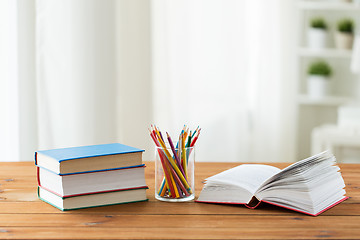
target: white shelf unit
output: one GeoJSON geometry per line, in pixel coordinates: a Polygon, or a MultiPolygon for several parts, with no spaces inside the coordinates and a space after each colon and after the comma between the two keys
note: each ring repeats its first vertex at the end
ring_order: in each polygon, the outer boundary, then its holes
{"type": "Polygon", "coordinates": [[[302,10],[325,10],[346,11],[356,11],[360,10],[360,5],[351,2],[335,1],[337,0],[328,1],[324,0],[320,1],[313,0],[309,0],[307,1],[299,1],[298,4],[298,8],[302,10]]]}
{"type": "Polygon", "coordinates": [[[335,49],[333,36],[336,26],[336,22],[340,19],[347,17],[352,18],[357,26],[359,25],[360,5],[339,0],[307,0],[309,1],[299,0],[296,5],[298,10],[298,24],[299,32],[296,56],[297,72],[297,91],[298,95],[296,99],[297,111],[297,135],[296,139],[297,159],[302,159],[311,155],[311,134],[314,129],[325,124],[337,124],[337,110],[339,106],[351,102],[355,97],[357,88],[355,85],[358,77],[350,72],[350,65],[352,54],[351,50],[335,49]],[[327,61],[332,67],[334,73],[331,80],[333,89],[332,95],[319,99],[315,99],[308,96],[306,88],[307,67],[313,60],[321,59],[327,61]],[[311,49],[307,47],[306,39],[307,29],[309,25],[309,20],[314,17],[322,17],[327,21],[329,29],[329,38],[328,48],[324,49],[311,49]]]}
{"type": "Polygon", "coordinates": [[[334,96],[328,96],[320,99],[312,98],[304,94],[300,94],[298,100],[299,104],[305,105],[324,106],[334,106],[336,107],[347,103],[351,101],[353,99],[348,97],[334,96]]]}
{"type": "Polygon", "coordinates": [[[300,47],[298,50],[298,52],[299,56],[304,57],[314,57],[319,58],[317,57],[324,58],[343,58],[350,59],[352,55],[352,53],[350,50],[334,49],[330,48],[326,49],[311,49],[304,47],[300,47]]]}

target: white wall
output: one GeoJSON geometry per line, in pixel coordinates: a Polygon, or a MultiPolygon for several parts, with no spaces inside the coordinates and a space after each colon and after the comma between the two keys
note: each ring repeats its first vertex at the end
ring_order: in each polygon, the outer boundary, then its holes
{"type": "Polygon", "coordinates": [[[291,162],[301,160],[296,156],[296,152],[297,116],[296,102],[297,98],[297,87],[296,78],[294,75],[296,72],[295,62],[296,64],[296,54],[297,50],[296,46],[297,34],[298,30],[296,26],[297,22],[296,13],[297,15],[296,8],[297,1],[281,0],[281,6],[284,10],[280,16],[281,20],[284,24],[282,25],[280,30],[283,41],[282,44],[283,49],[281,57],[282,61],[281,76],[282,80],[281,85],[281,109],[283,114],[281,118],[281,125],[284,130],[281,133],[282,144],[280,149],[277,150],[281,152],[281,159],[278,161],[287,162],[291,162]]]}
{"type": "Polygon", "coordinates": [[[16,26],[17,26],[17,9],[16,2],[8,0],[9,1],[0,1],[0,61],[0,134],[0,151],[2,154],[2,159],[9,161],[18,161],[19,157],[19,131],[18,127],[19,121],[18,96],[18,70],[17,63],[18,57],[17,40],[18,34],[16,26]]]}
{"type": "Polygon", "coordinates": [[[79,0],[75,1],[69,0],[57,1],[37,0],[36,5],[36,62],[39,139],[39,148],[44,149],[112,142],[116,141],[116,97],[115,40],[115,1],[79,0]]]}
{"type": "Polygon", "coordinates": [[[35,28],[35,0],[28,0],[26,1],[17,1],[18,13],[17,18],[18,26],[17,30],[18,34],[18,80],[19,84],[18,86],[19,114],[19,141],[20,155],[19,157],[21,161],[32,159],[34,152],[38,147],[38,141],[37,106],[36,73],[35,28]]]}
{"type": "Polygon", "coordinates": [[[150,14],[150,1],[136,0],[122,0],[116,2],[116,46],[117,60],[116,64],[117,74],[117,107],[116,111],[117,117],[117,130],[118,141],[139,148],[145,149],[143,160],[153,160],[154,156],[153,147],[147,128],[152,124],[152,95],[151,66],[151,40],[150,33],[151,29],[150,14]]]}

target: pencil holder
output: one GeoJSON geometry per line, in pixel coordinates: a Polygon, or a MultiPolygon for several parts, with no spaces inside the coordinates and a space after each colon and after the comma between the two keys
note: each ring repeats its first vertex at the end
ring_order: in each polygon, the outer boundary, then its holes
{"type": "Polygon", "coordinates": [[[193,200],[195,196],[194,172],[195,152],[195,147],[177,148],[173,148],[169,147],[165,148],[157,147],[155,149],[155,198],[162,201],[175,202],[183,202],[193,200]]]}

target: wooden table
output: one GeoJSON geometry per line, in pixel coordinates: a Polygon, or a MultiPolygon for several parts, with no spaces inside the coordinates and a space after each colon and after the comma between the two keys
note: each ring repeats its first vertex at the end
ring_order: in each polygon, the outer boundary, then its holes
{"type": "MultiPolygon", "coordinates": [[[[317,217],[313,217],[269,205],[263,205],[259,209],[252,210],[242,206],[216,205],[191,202],[183,203],[171,203],[161,202],[154,199],[154,165],[151,161],[147,163],[146,174],[147,183],[150,189],[146,192],[150,201],[145,202],[110,206],[63,212],[37,199],[36,190],[36,169],[32,162],[18,162],[14,163],[0,163],[0,238],[27,239],[172,239],[300,239],[308,238],[333,239],[360,239],[360,165],[340,164],[347,187],[347,194],[351,198],[317,217]]],[[[237,163],[196,163],[196,195],[197,197],[202,187],[201,181],[207,177],[224,170],[237,165],[237,163]]],[[[282,168],[289,164],[271,164],[282,168]]]]}

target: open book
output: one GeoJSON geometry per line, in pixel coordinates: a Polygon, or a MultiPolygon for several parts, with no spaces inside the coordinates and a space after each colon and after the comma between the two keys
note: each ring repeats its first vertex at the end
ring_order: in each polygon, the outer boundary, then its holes
{"type": "Polygon", "coordinates": [[[233,204],[243,204],[250,208],[254,208],[258,206],[260,202],[265,202],[307,214],[316,216],[339,203],[347,199],[344,188],[345,184],[337,166],[335,157],[329,152],[323,152],[293,164],[282,170],[278,168],[266,165],[256,164],[244,164],[225,171],[211,177],[207,178],[204,186],[197,201],[198,202],[233,204]]]}

